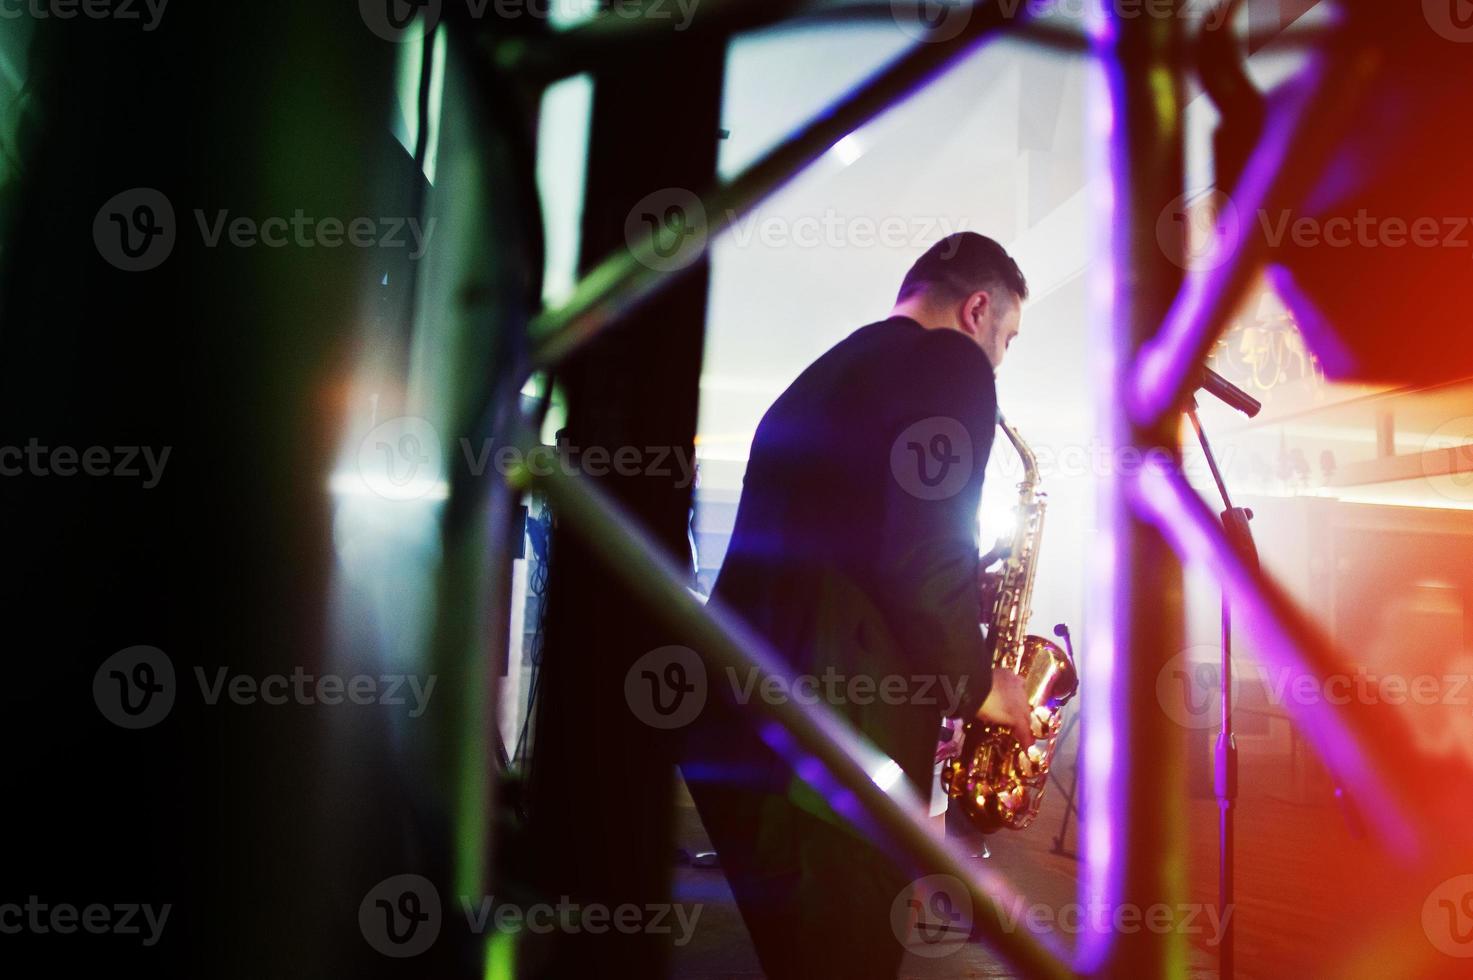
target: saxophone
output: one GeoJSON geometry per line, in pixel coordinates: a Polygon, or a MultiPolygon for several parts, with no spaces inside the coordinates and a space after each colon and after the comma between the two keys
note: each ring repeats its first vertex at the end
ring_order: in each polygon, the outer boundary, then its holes
{"type": "Polygon", "coordinates": [[[983,833],[1027,827],[1037,816],[1062,726],[1062,709],[1078,690],[1078,675],[1071,656],[1052,641],[1026,633],[1046,505],[1034,453],[1001,414],[997,423],[1022,459],[1025,477],[1019,485],[1018,521],[1010,554],[1005,558],[993,608],[983,610],[994,665],[1020,674],[1030,707],[1037,741],[1025,752],[1007,728],[974,720],[965,723],[962,753],[944,764],[941,783],[948,796],[959,799],[972,824],[983,833]]]}

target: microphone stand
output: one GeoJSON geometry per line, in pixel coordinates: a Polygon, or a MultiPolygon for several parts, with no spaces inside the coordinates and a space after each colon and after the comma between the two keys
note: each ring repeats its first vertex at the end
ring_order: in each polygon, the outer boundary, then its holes
{"type": "MultiPolygon", "coordinates": [[[[1219,808],[1219,921],[1224,924],[1219,949],[1221,980],[1231,980],[1234,967],[1234,923],[1232,914],[1234,890],[1235,807],[1238,793],[1238,759],[1232,720],[1231,610],[1227,593],[1224,589],[1222,597],[1221,666],[1220,672],[1222,725],[1216,744],[1214,764],[1214,789],[1219,808]]],[[[1258,553],[1248,524],[1253,514],[1249,508],[1234,507],[1197,413],[1197,402],[1193,396],[1186,412],[1194,428],[1224,505],[1221,520],[1230,543],[1252,567],[1258,568],[1258,553]]]]}
{"type": "MultiPolygon", "coordinates": [[[[1079,769],[1078,746],[1076,746],[1075,760],[1068,789],[1066,790],[1056,770],[1048,774],[1059,786],[1066,803],[1066,807],[1058,835],[1054,839],[1051,852],[1078,861],[1078,854],[1065,846],[1071,815],[1078,815],[1077,797],[1079,769]]],[[[1072,636],[1066,623],[1059,623],[1054,628],[1054,635],[1064,640],[1070,660],[1078,674],[1078,664],[1072,644],[1072,636]]],[[[1079,723],[1080,713],[1077,709],[1063,726],[1057,745],[1062,748],[1070,734],[1079,723]]]]}

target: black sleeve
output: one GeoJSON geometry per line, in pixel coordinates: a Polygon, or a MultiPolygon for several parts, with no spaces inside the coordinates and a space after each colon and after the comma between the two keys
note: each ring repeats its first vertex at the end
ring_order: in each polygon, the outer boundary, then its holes
{"type": "Polygon", "coordinates": [[[992,367],[981,350],[961,334],[938,330],[916,342],[916,351],[905,366],[909,377],[897,377],[899,412],[894,416],[882,533],[883,577],[892,623],[914,669],[946,679],[962,694],[955,708],[943,704],[951,717],[972,718],[991,689],[990,662],[980,624],[978,521],[983,476],[995,434],[997,411],[992,367]]]}

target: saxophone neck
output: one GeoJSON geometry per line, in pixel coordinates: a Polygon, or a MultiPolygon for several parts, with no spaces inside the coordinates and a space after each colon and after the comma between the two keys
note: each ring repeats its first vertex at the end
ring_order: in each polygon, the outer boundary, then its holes
{"type": "Polygon", "coordinates": [[[1031,492],[1041,483],[1035,454],[1011,423],[999,412],[997,418],[997,423],[1014,448],[1022,462],[1025,476],[1020,488],[1031,492]]]}

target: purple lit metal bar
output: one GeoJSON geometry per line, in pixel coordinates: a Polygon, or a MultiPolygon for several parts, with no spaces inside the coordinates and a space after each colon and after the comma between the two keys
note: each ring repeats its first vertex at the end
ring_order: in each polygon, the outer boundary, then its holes
{"type": "MultiPolygon", "coordinates": [[[[1301,677],[1322,678],[1341,668],[1329,642],[1276,583],[1248,565],[1231,545],[1217,518],[1179,472],[1148,465],[1142,468],[1135,498],[1142,512],[1151,518],[1184,557],[1216,572],[1234,605],[1235,615],[1249,624],[1267,663],[1290,671],[1289,688],[1301,677]]],[[[1414,853],[1420,846],[1415,821],[1399,804],[1410,795],[1396,790],[1397,758],[1391,745],[1360,725],[1349,706],[1338,706],[1320,698],[1292,704],[1291,710],[1313,744],[1388,842],[1406,854],[1414,853]]]]}
{"type": "MultiPolygon", "coordinates": [[[[1155,698],[1155,677],[1181,646],[1181,573],[1172,551],[1155,529],[1133,515],[1123,472],[1100,480],[1097,521],[1100,529],[1086,643],[1081,651],[1084,773],[1081,904],[1105,908],[1173,906],[1185,897],[1184,735],[1173,728],[1155,698]]],[[[1161,323],[1181,282],[1180,256],[1168,254],[1155,238],[1156,221],[1164,206],[1180,193],[1185,156],[1182,22],[1176,17],[1132,18],[1106,4],[1107,19],[1091,26],[1106,84],[1090,86],[1108,94],[1108,101],[1092,107],[1090,144],[1101,152],[1091,186],[1102,211],[1095,224],[1106,237],[1097,244],[1090,305],[1103,319],[1090,331],[1101,437],[1112,452],[1176,454],[1176,432],[1166,423],[1141,424],[1127,412],[1124,396],[1138,352],[1161,323]]],[[[1105,923],[1090,923],[1081,934],[1076,963],[1082,973],[1098,977],[1159,977],[1185,975],[1186,949],[1182,936],[1113,930],[1105,923]]]]}
{"type": "Polygon", "coordinates": [[[1175,301],[1158,336],[1143,349],[1126,392],[1133,419],[1148,426],[1176,413],[1191,387],[1195,372],[1230,316],[1245,297],[1265,259],[1268,246],[1260,227],[1263,216],[1299,205],[1323,169],[1348,126],[1353,123],[1357,97],[1374,76],[1375,65],[1348,48],[1348,42],[1331,37],[1332,53],[1313,55],[1300,90],[1279,116],[1271,113],[1264,136],[1254,152],[1216,233],[1216,247],[1228,251],[1221,266],[1189,279],[1175,301]]]}
{"type": "MultiPolygon", "coordinates": [[[[531,323],[534,367],[546,367],[556,362],[644,300],[674,281],[708,249],[712,240],[852,132],[925,87],[1000,28],[1023,20],[1026,4],[1010,17],[997,3],[974,7],[967,25],[954,38],[922,42],[829,107],[730,182],[700,200],[706,233],[685,236],[673,255],[661,255],[655,251],[656,231],[605,258],[579,282],[571,298],[560,308],[542,311],[531,323]]],[[[701,216],[685,215],[689,221],[701,216]]]]}
{"type": "MultiPolygon", "coordinates": [[[[837,813],[879,830],[926,872],[947,873],[965,884],[972,897],[975,922],[998,952],[1029,977],[1060,978],[1072,976],[1066,952],[1050,937],[1034,935],[1016,922],[1022,899],[1000,875],[975,866],[965,849],[930,830],[924,823],[926,808],[903,777],[890,775],[896,765],[855,732],[825,705],[806,706],[792,699],[755,699],[748,703],[762,737],[792,763],[796,771],[827,798],[837,813]]],[[[681,639],[699,653],[712,673],[729,669],[752,673],[758,690],[772,677],[787,677],[776,655],[740,621],[716,605],[704,605],[685,588],[682,574],[630,517],[589,483],[553,467],[547,475],[515,472],[508,479],[544,493],[560,517],[595,548],[610,571],[619,576],[681,639]]]]}
{"type": "MultiPolygon", "coordinates": [[[[1078,900],[1083,907],[1118,907],[1118,849],[1113,842],[1120,831],[1108,805],[1090,806],[1088,800],[1113,800],[1121,785],[1115,771],[1115,633],[1116,527],[1122,507],[1117,486],[1101,481],[1096,500],[1098,535],[1088,570],[1090,606],[1086,611],[1079,706],[1084,718],[1078,761],[1083,785],[1080,823],[1082,871],[1078,884],[1078,900]]],[[[1092,385],[1102,430],[1096,434],[1112,446],[1118,413],[1116,407],[1117,373],[1113,316],[1118,271],[1110,260],[1116,223],[1112,145],[1116,131],[1115,111],[1101,60],[1086,82],[1090,176],[1094,262],[1088,267],[1089,309],[1100,311],[1106,322],[1090,324],[1092,385]]],[[[1080,936],[1079,961],[1091,971],[1107,954],[1108,938],[1087,934],[1080,936]]],[[[1102,47],[1107,39],[1103,24],[1095,29],[1102,47]]]]}

